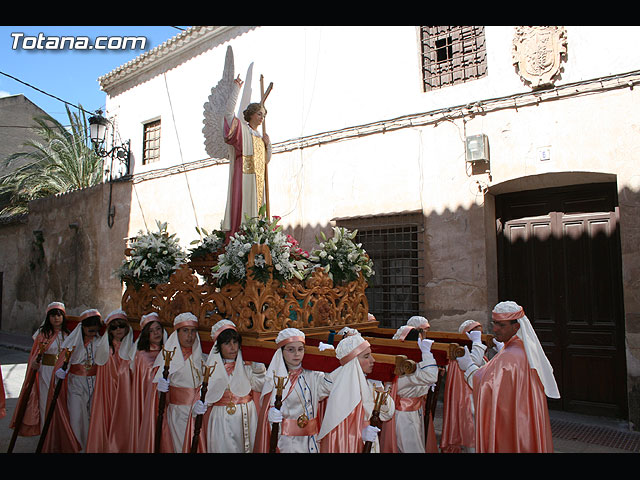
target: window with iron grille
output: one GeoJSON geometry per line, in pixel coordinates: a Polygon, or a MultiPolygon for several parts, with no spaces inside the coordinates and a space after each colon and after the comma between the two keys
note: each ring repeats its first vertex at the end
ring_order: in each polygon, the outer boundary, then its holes
{"type": "Polygon", "coordinates": [[[425,91],[462,83],[484,77],[487,73],[487,67],[484,28],[483,26],[420,26],[423,81],[425,91]]]}
{"type": "Polygon", "coordinates": [[[160,144],[161,122],[160,120],[156,120],[143,125],[143,155],[142,164],[144,165],[159,161],[160,157],[160,144]]]}
{"type": "Polygon", "coordinates": [[[424,267],[423,263],[424,253],[423,245],[424,219],[422,211],[403,214],[339,219],[335,220],[337,225],[353,230],[357,229],[356,242],[361,244],[373,261],[375,274],[371,278],[370,283],[365,292],[369,303],[369,310],[376,318],[382,328],[397,328],[402,325],[413,315],[424,315],[424,267]]]}

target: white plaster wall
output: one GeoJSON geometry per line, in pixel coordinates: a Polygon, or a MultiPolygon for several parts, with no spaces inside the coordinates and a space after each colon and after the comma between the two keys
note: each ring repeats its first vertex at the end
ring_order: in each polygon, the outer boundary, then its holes
{"type": "MultiPolygon", "coordinates": [[[[221,77],[227,45],[233,45],[236,72],[245,78],[247,67],[253,62],[253,100],[258,100],[260,74],[275,85],[268,101],[267,129],[274,143],[290,139],[416,113],[529,91],[517,74],[512,59],[513,26],[486,26],[488,76],[482,79],[425,93],[421,89],[418,31],[414,26],[272,26],[256,28],[197,56],[113,98],[108,97],[107,112],[115,118],[120,137],[131,138],[136,173],[177,165],[207,158],[202,135],[202,108],[212,87],[221,77]],[[156,118],[162,118],[161,161],[148,166],[140,165],[143,123],[156,118]]],[[[573,165],[576,142],[557,137],[574,117],[587,122],[582,128],[590,129],[590,119],[579,110],[568,112],[564,102],[556,108],[531,110],[531,121],[511,121],[512,111],[505,112],[496,123],[495,113],[486,118],[478,116],[464,126],[461,121],[439,126],[437,136],[430,135],[434,127],[373,136],[275,156],[270,167],[272,214],[288,215],[292,223],[314,224],[334,217],[372,213],[373,204],[377,213],[422,208],[453,208],[478,202],[476,179],[469,179],[464,169],[464,134],[490,133],[493,166],[508,156],[505,169],[494,169],[494,181],[516,175],[526,175],[545,169],[563,169],[573,165]],[[542,165],[537,161],[538,147],[552,147],[553,161],[542,165]],[[446,182],[460,183],[455,190],[443,186],[446,182]]],[[[637,51],[633,46],[639,27],[568,26],[567,31],[568,53],[558,85],[633,70],[640,65],[637,51]],[[615,49],[611,49],[611,39],[615,37],[615,49]]],[[[205,217],[218,225],[224,211],[217,202],[226,186],[226,171],[215,175],[215,192],[209,199],[193,201],[205,210],[191,215],[205,217]]],[[[595,154],[589,168],[612,168],[606,156],[595,154]]],[[[606,148],[600,143],[594,151],[606,148]]]]}

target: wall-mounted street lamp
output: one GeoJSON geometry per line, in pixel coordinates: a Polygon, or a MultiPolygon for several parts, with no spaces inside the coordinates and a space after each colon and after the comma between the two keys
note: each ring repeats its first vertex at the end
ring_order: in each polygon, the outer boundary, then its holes
{"type": "Polygon", "coordinates": [[[101,110],[97,110],[95,115],[91,116],[88,120],[90,127],[90,138],[96,154],[102,158],[111,157],[111,163],[108,172],[108,179],[110,186],[109,203],[107,221],[110,228],[113,226],[115,214],[115,206],[112,205],[112,181],[117,178],[123,177],[129,175],[130,171],[130,140],[128,140],[121,145],[115,145],[109,150],[105,150],[105,141],[108,128],[110,124],[109,120],[104,117],[101,110]],[[124,172],[117,176],[114,175],[113,170],[115,159],[124,167],[124,172]]]}
{"type": "Polygon", "coordinates": [[[114,145],[108,152],[105,148],[105,141],[108,128],[110,124],[109,120],[104,117],[101,110],[97,110],[95,115],[89,117],[88,121],[90,125],[90,138],[96,154],[102,158],[111,157],[112,162],[109,173],[109,180],[114,180],[113,169],[113,161],[117,159],[124,167],[124,172],[121,176],[125,176],[129,174],[130,162],[130,141],[128,140],[121,145],[114,145]]]}

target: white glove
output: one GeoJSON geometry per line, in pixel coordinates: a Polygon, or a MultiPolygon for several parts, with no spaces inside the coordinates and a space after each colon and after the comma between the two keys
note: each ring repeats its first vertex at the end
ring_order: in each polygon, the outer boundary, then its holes
{"type": "Polygon", "coordinates": [[[428,339],[422,339],[418,338],[417,342],[422,354],[422,361],[428,363],[435,363],[435,358],[431,350],[432,345],[435,341],[428,339]]]}
{"type": "Polygon", "coordinates": [[[170,383],[168,379],[164,379],[162,376],[158,381],[158,391],[161,392],[165,393],[169,391],[169,387],[170,383]]]}
{"type": "Polygon", "coordinates": [[[358,330],[354,329],[350,327],[345,327],[339,331],[338,334],[338,335],[349,336],[354,335],[359,333],[358,330]]]}
{"type": "Polygon", "coordinates": [[[472,331],[470,332],[466,332],[466,334],[470,340],[474,343],[481,343],[481,338],[482,332],[478,331],[472,331]]]}
{"type": "Polygon", "coordinates": [[[268,415],[268,421],[271,423],[281,423],[283,419],[283,416],[280,410],[276,409],[275,407],[271,407],[269,410],[268,415]]]}
{"type": "Polygon", "coordinates": [[[473,363],[470,353],[467,347],[465,346],[464,345],[464,350],[465,352],[463,356],[456,359],[461,370],[466,371],[473,363]]]}
{"type": "Polygon", "coordinates": [[[193,411],[194,415],[203,415],[205,414],[207,409],[206,406],[202,400],[197,400],[194,405],[193,407],[193,411]]]}
{"type": "Polygon", "coordinates": [[[431,347],[434,342],[433,340],[427,339],[420,339],[420,337],[417,341],[420,349],[423,354],[431,352],[431,347]]]}
{"type": "Polygon", "coordinates": [[[58,379],[62,380],[66,377],[67,373],[67,371],[61,368],[60,367],[57,371],[56,369],[55,375],[58,379]]]}
{"type": "Polygon", "coordinates": [[[266,367],[263,363],[257,362],[251,362],[251,369],[254,374],[259,374],[265,372],[266,372],[266,367]]]}
{"type": "Polygon", "coordinates": [[[504,347],[504,344],[505,343],[497,341],[495,338],[493,339],[494,345],[495,347],[498,352],[504,347]]]}
{"type": "Polygon", "coordinates": [[[368,442],[374,442],[377,438],[377,436],[380,431],[380,429],[376,427],[369,425],[362,430],[362,435],[363,441],[368,442]]]}
{"type": "Polygon", "coordinates": [[[327,343],[320,342],[318,347],[320,351],[329,350],[335,350],[334,346],[330,344],[325,344],[327,343]]]}

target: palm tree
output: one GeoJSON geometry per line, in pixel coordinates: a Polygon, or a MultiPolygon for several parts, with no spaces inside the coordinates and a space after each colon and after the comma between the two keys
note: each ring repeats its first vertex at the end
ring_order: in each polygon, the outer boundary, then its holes
{"type": "Polygon", "coordinates": [[[26,141],[22,147],[29,147],[30,151],[12,154],[4,162],[4,168],[10,167],[11,163],[19,159],[27,160],[27,163],[19,167],[0,180],[0,195],[9,195],[10,203],[0,211],[0,215],[16,215],[28,212],[28,201],[92,186],[102,182],[103,174],[103,161],[90,146],[86,115],[81,105],[77,114],[65,106],[70,124],[69,128],[65,128],[59,121],[47,116],[34,118],[37,132],[42,141],[26,141]]]}

